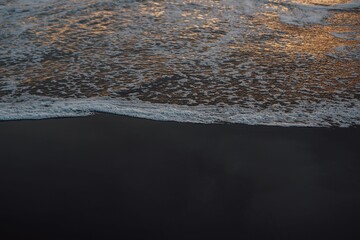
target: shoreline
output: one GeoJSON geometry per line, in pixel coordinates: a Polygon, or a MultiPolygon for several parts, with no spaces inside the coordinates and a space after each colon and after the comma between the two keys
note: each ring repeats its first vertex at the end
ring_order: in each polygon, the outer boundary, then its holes
{"type": "Polygon", "coordinates": [[[18,122],[25,121],[25,122],[30,121],[42,121],[70,119],[76,119],[89,118],[100,115],[106,116],[110,116],[124,118],[164,123],[190,124],[191,125],[203,125],[210,126],[225,125],[249,127],[272,128],[286,128],[309,129],[359,129],[360,125],[356,124],[349,125],[345,127],[337,125],[325,125],[321,126],[315,125],[308,125],[298,124],[298,125],[287,123],[286,125],[269,123],[270,124],[264,124],[256,123],[252,124],[244,123],[220,121],[218,122],[190,122],[192,121],[187,122],[179,121],[170,119],[170,120],[155,119],[132,115],[120,114],[108,112],[94,111],[87,115],[73,116],[59,116],[39,118],[30,118],[8,119],[0,119],[0,123],[18,122]]]}
{"type": "Polygon", "coordinates": [[[1,149],[0,182],[2,191],[0,224],[2,229],[0,235],[5,239],[16,239],[20,237],[33,237],[40,239],[115,239],[123,237],[127,239],[198,239],[202,238],[287,239],[358,239],[360,233],[357,222],[360,211],[360,150],[358,146],[360,127],[339,128],[257,126],[238,124],[202,124],[156,121],[109,114],[98,113],[87,117],[5,121],[0,122],[0,143],[1,149]]]}

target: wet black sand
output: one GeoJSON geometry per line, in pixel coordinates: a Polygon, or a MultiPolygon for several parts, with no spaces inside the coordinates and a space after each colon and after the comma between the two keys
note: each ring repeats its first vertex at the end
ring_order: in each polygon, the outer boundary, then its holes
{"type": "Polygon", "coordinates": [[[208,239],[360,239],[360,128],[340,129],[310,128],[289,128],[234,125],[204,125],[154,121],[102,114],[91,117],[32,121],[0,122],[0,147],[1,151],[0,172],[0,239],[208,239]]]}

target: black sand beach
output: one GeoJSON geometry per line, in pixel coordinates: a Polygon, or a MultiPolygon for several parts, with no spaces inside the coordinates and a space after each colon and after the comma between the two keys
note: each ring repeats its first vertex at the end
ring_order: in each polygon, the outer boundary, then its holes
{"type": "Polygon", "coordinates": [[[91,117],[29,121],[0,122],[0,142],[1,150],[0,173],[0,211],[1,239],[212,239],[360,239],[360,150],[359,146],[360,128],[339,129],[313,128],[292,128],[235,125],[204,125],[154,121],[102,114],[91,117]]]}

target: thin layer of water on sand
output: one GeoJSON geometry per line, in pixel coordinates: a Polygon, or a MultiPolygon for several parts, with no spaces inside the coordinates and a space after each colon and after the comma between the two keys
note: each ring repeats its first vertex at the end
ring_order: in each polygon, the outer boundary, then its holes
{"type": "Polygon", "coordinates": [[[360,2],[340,0],[276,0],[238,1],[182,0],[160,1],[84,0],[68,1],[34,0],[0,1],[0,119],[38,118],[87,115],[95,111],[109,112],[162,120],[201,122],[227,122],[255,124],[319,126],[344,126],[359,125],[360,118],[360,2]]]}

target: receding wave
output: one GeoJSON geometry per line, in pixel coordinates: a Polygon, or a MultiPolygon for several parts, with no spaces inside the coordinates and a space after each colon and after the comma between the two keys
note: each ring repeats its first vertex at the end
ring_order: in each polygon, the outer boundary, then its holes
{"type": "Polygon", "coordinates": [[[0,120],[84,116],[97,112],[104,112],[160,120],[205,123],[236,123],[293,126],[351,126],[360,124],[360,2],[341,0],[274,0],[270,1],[200,0],[141,1],[129,0],[84,0],[70,1],[40,0],[34,1],[24,0],[8,1],[0,0],[0,120]]]}

